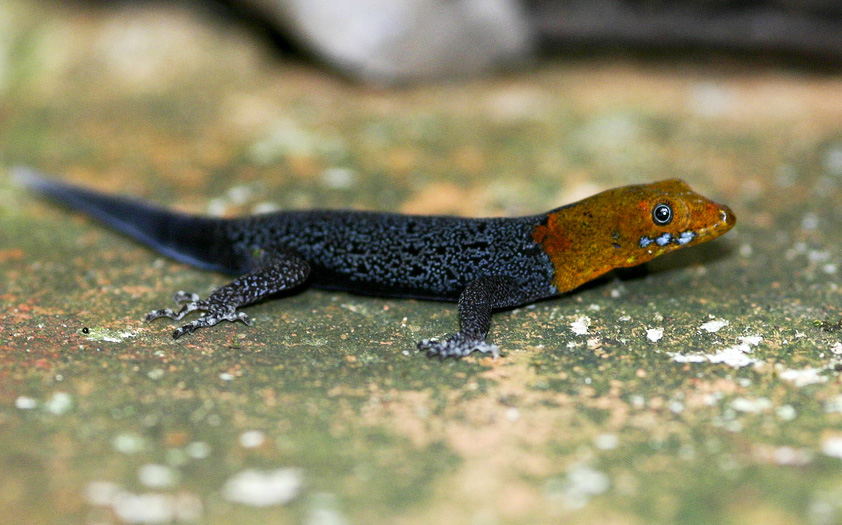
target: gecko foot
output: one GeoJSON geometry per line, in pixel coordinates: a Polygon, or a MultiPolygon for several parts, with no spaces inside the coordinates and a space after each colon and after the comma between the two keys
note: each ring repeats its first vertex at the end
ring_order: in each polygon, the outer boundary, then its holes
{"type": "Polygon", "coordinates": [[[177,312],[168,308],[151,311],[144,320],[149,321],[162,317],[166,317],[176,320],[180,320],[186,315],[194,311],[200,311],[204,312],[199,318],[175,330],[172,335],[175,340],[186,334],[191,333],[200,328],[212,326],[222,321],[241,321],[247,325],[251,325],[251,321],[247,314],[236,311],[236,306],[211,299],[200,300],[198,295],[179,291],[174,295],[174,301],[183,305],[177,312]]]}
{"type": "Polygon", "coordinates": [[[203,309],[199,306],[201,302],[199,294],[177,291],[173,298],[174,302],[183,306],[176,312],[169,308],[155,310],[146,315],[146,322],[162,317],[168,317],[175,320],[179,320],[189,313],[196,310],[203,309]]]}
{"type": "Polygon", "coordinates": [[[418,350],[426,352],[427,357],[437,357],[442,361],[449,357],[459,358],[467,356],[475,351],[489,353],[495,358],[499,357],[499,347],[481,340],[471,338],[459,332],[442,341],[433,340],[427,339],[420,341],[417,345],[418,350]]]}

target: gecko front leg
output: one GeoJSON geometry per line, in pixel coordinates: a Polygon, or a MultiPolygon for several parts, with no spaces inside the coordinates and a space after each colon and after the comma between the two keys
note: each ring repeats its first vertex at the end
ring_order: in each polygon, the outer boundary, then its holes
{"type": "Polygon", "coordinates": [[[278,254],[261,258],[266,262],[256,269],[217,289],[202,301],[198,295],[179,291],[173,299],[182,306],[177,312],[168,308],[153,311],[146,315],[146,322],[162,317],[180,320],[186,315],[194,311],[204,312],[199,318],[175,330],[172,335],[175,340],[200,328],[212,326],[222,321],[241,321],[247,325],[251,324],[249,317],[236,309],[257,301],[274,293],[295,288],[303,284],[310,274],[310,266],[301,258],[288,254],[278,254]]]}
{"type": "Polygon", "coordinates": [[[495,308],[503,308],[520,304],[523,300],[521,288],[515,279],[504,276],[486,276],[477,279],[468,285],[459,297],[458,306],[461,330],[442,341],[424,339],[417,344],[418,350],[425,351],[428,357],[438,357],[442,360],[448,357],[464,357],[475,351],[490,353],[496,358],[499,354],[499,348],[495,345],[484,342],[490,327],[492,312],[495,308]]]}

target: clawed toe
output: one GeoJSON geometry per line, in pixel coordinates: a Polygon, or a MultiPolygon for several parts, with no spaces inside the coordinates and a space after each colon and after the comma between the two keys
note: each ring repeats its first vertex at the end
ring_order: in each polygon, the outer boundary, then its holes
{"type": "Polygon", "coordinates": [[[441,361],[449,357],[460,358],[469,355],[475,351],[487,353],[491,353],[494,358],[499,357],[499,348],[495,345],[487,343],[481,340],[468,337],[461,332],[449,337],[443,341],[427,339],[420,341],[417,345],[418,351],[425,351],[428,358],[432,358],[437,357],[441,361]]]}
{"type": "Polygon", "coordinates": [[[161,317],[165,317],[174,318],[175,314],[172,310],[167,308],[167,309],[154,310],[154,311],[148,313],[145,318],[145,321],[148,322],[161,317]]]}
{"type": "Polygon", "coordinates": [[[173,339],[177,339],[186,334],[191,333],[199,327],[191,323],[188,324],[183,326],[173,331],[172,336],[173,339]]]}
{"type": "Polygon", "coordinates": [[[204,312],[199,318],[173,331],[172,338],[177,339],[186,334],[191,333],[200,328],[212,326],[222,321],[240,321],[249,326],[253,324],[247,314],[237,311],[235,306],[229,305],[209,299],[203,300],[196,294],[179,291],[174,295],[174,301],[182,305],[178,312],[168,308],[153,311],[146,315],[146,322],[162,317],[167,317],[174,320],[180,320],[190,313],[196,311],[204,312]]]}
{"type": "Polygon", "coordinates": [[[183,305],[177,312],[169,308],[159,309],[148,313],[145,318],[146,322],[162,317],[167,317],[174,320],[180,320],[185,316],[193,311],[206,309],[204,304],[200,300],[200,296],[194,293],[190,293],[182,291],[177,291],[173,298],[174,302],[183,305]]]}
{"type": "Polygon", "coordinates": [[[174,294],[173,299],[177,304],[180,304],[192,302],[198,302],[201,300],[199,294],[191,293],[179,290],[174,294]]]}

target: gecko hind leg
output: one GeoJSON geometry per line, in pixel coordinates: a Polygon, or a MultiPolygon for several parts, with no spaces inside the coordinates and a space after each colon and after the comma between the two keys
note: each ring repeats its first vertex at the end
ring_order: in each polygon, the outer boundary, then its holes
{"type": "Polygon", "coordinates": [[[198,295],[180,291],[175,294],[174,300],[183,306],[177,311],[167,308],[153,311],[146,315],[146,322],[162,317],[180,320],[190,313],[196,311],[204,312],[199,318],[184,325],[174,331],[172,335],[175,340],[200,328],[213,326],[222,321],[240,321],[247,325],[251,325],[251,319],[244,313],[236,310],[241,307],[248,305],[277,292],[294,288],[304,283],[309,276],[310,267],[304,260],[289,254],[282,254],[263,258],[266,264],[217,289],[202,301],[198,295]]]}

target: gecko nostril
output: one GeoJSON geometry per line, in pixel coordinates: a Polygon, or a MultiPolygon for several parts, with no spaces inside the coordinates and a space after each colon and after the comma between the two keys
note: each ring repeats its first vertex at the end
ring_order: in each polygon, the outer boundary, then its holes
{"type": "Polygon", "coordinates": [[[736,222],[736,218],[733,212],[727,206],[721,205],[720,206],[719,214],[720,218],[720,222],[729,228],[733,227],[736,222]]]}

